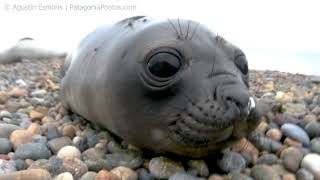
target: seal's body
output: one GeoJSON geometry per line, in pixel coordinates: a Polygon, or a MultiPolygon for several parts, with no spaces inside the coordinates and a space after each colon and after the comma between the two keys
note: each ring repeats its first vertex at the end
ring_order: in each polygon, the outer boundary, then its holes
{"type": "Polygon", "coordinates": [[[201,157],[216,151],[245,136],[256,126],[259,118],[258,104],[250,94],[248,88],[248,67],[246,59],[242,51],[222,38],[211,32],[204,26],[192,21],[176,19],[172,20],[164,19],[157,20],[146,17],[133,17],[119,22],[112,26],[104,26],[91,33],[82,41],[77,49],[66,59],[61,87],[61,96],[62,104],[68,109],[79,114],[85,118],[104,127],[132,144],[160,152],[169,152],[194,157],[201,157]]]}
{"type": "Polygon", "coordinates": [[[57,58],[61,58],[65,57],[66,53],[64,52],[60,52],[52,50],[48,48],[44,48],[41,44],[31,38],[23,38],[18,41],[15,45],[4,50],[0,51],[0,64],[7,64],[12,63],[19,62],[23,59],[27,59],[31,60],[38,59],[46,59],[57,58]]]}

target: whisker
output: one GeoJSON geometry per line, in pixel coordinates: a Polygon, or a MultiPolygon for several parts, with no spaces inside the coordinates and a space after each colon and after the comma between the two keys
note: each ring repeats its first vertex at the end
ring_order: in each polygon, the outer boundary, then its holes
{"type": "Polygon", "coordinates": [[[181,27],[180,20],[178,18],[178,22],[180,33],[179,37],[180,35],[182,38],[183,35],[181,27]]]}
{"type": "Polygon", "coordinates": [[[201,88],[201,92],[202,90],[204,95],[205,95],[206,99],[207,102],[210,98],[210,96],[204,88],[201,88]]]}
{"type": "Polygon", "coordinates": [[[171,25],[178,36],[179,36],[179,32],[178,31],[174,25],[172,21],[169,20],[171,19],[167,19],[168,21],[171,25]]]}
{"type": "Polygon", "coordinates": [[[224,42],[224,38],[220,35],[217,33],[216,38],[215,37],[217,44],[218,45],[219,45],[223,43],[224,42]]]}
{"type": "Polygon", "coordinates": [[[185,38],[186,40],[188,38],[189,32],[190,21],[191,23],[190,19],[188,22],[187,31],[185,38]]]}
{"type": "Polygon", "coordinates": [[[212,77],[214,73],[214,71],[216,60],[217,49],[215,47],[214,49],[213,62],[211,72],[210,72],[208,77],[211,78],[212,78],[212,77]]]}
{"type": "Polygon", "coordinates": [[[177,106],[167,105],[171,108],[176,109],[181,111],[185,110],[182,108],[177,106]]]}
{"type": "MultiPolygon", "coordinates": [[[[168,135],[162,139],[160,143],[166,142],[168,139],[169,141],[173,140],[173,137],[175,133],[175,130],[170,129],[168,135]]],[[[180,139],[179,140],[180,142],[180,139]]]]}
{"type": "Polygon", "coordinates": [[[197,23],[196,27],[195,27],[193,32],[190,38],[191,41],[199,25],[199,23],[197,23]]]}
{"type": "Polygon", "coordinates": [[[195,100],[192,100],[192,98],[188,96],[188,95],[183,92],[182,91],[182,95],[189,101],[194,105],[197,104],[193,101],[195,100]]]}
{"type": "Polygon", "coordinates": [[[213,98],[215,102],[217,99],[217,87],[215,87],[213,93],[213,98]]]}

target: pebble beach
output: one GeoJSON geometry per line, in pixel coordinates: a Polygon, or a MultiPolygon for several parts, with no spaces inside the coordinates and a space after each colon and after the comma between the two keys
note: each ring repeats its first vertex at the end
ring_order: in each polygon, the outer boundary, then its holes
{"type": "Polygon", "coordinates": [[[159,179],[182,180],[254,180],[320,180],[320,77],[274,71],[250,70],[250,90],[269,107],[256,130],[233,146],[224,150],[218,155],[213,158],[193,159],[162,155],[144,151],[126,142],[75,114],[66,111],[60,104],[59,98],[60,71],[63,61],[59,59],[51,60],[24,61],[20,63],[0,65],[0,180],[52,180],[118,180],[138,180],[159,179]]]}

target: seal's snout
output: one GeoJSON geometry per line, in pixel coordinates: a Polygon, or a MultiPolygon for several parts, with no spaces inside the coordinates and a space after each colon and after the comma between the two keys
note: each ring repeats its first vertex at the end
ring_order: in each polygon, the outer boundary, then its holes
{"type": "Polygon", "coordinates": [[[222,88],[221,95],[222,96],[221,98],[223,102],[234,104],[239,111],[241,116],[247,116],[251,110],[252,109],[252,105],[254,105],[254,102],[249,92],[246,88],[236,85],[227,85],[222,88]]]}
{"type": "Polygon", "coordinates": [[[232,94],[228,94],[225,98],[225,101],[228,101],[233,103],[241,110],[242,110],[246,109],[249,101],[249,96],[247,94],[243,93],[236,92],[232,94]]]}

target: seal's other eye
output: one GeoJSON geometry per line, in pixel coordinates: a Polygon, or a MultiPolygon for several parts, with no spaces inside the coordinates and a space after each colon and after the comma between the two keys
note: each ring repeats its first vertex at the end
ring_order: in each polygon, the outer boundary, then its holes
{"type": "Polygon", "coordinates": [[[181,63],[179,57],[178,58],[175,54],[168,52],[161,52],[154,54],[149,60],[147,64],[148,70],[155,76],[161,78],[168,78],[176,74],[179,70],[181,66],[181,63]]]}
{"type": "Polygon", "coordinates": [[[235,63],[239,70],[245,75],[247,74],[249,70],[248,69],[248,65],[245,55],[242,53],[235,56],[235,63]]]}

